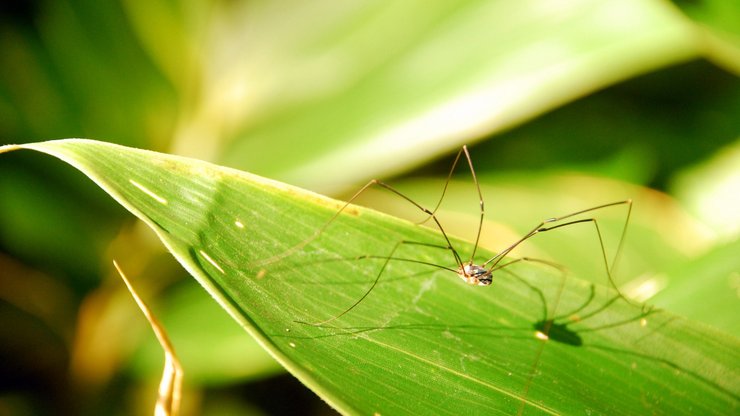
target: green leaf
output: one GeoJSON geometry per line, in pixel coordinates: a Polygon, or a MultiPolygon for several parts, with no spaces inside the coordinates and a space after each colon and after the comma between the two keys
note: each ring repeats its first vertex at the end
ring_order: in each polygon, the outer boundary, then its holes
{"type": "Polygon", "coordinates": [[[736,336],[740,335],[740,321],[737,316],[740,311],[740,302],[738,292],[740,288],[740,259],[737,254],[740,250],[740,239],[721,245],[696,259],[681,264],[664,277],[670,284],[649,301],[661,307],[695,320],[705,322],[736,336]]]}
{"type": "MultiPolygon", "coordinates": [[[[351,206],[319,237],[271,264],[263,262],[306,240],[335,213],[342,204],[287,185],[198,161],[92,141],[72,139],[0,148],[0,152],[24,148],[48,153],[76,167],[152,228],[176,258],[240,324],[285,367],[338,410],[350,414],[562,414],[585,413],[624,414],[726,414],[738,411],[740,388],[738,369],[740,343],[736,338],[659,310],[646,310],[628,303],[606,288],[560,275],[555,269],[523,261],[496,272],[494,287],[466,286],[450,272],[414,262],[391,261],[376,288],[359,306],[327,326],[316,327],[295,322],[324,320],[343,312],[368,289],[384,260],[357,256],[385,256],[400,239],[441,244],[439,232],[366,209],[351,206]]],[[[403,244],[395,255],[455,267],[448,251],[403,244]]],[[[452,239],[463,258],[471,252],[471,244],[452,239]]],[[[479,248],[479,258],[492,255],[479,248]]]]}
{"type": "Polygon", "coordinates": [[[740,73],[740,3],[735,1],[715,0],[703,0],[699,2],[682,0],[674,0],[675,4],[697,23],[697,35],[700,39],[706,57],[736,73],[740,73]]]}
{"type": "MultiPolygon", "coordinates": [[[[673,7],[659,0],[565,0],[554,5],[548,0],[507,1],[467,0],[454,2],[403,1],[359,2],[339,8],[334,3],[310,2],[288,9],[278,5],[224,3],[214,10],[214,21],[224,22],[204,47],[203,89],[207,97],[202,111],[213,126],[225,123],[230,134],[221,152],[223,163],[326,192],[334,191],[373,177],[388,177],[465,143],[508,128],[595,90],[652,70],[698,57],[699,50],[692,27],[673,7]],[[233,54],[235,40],[245,40],[238,45],[245,53],[233,54]],[[236,86],[225,91],[223,79],[236,86]],[[268,155],[280,155],[278,162],[268,155]]],[[[198,129],[192,140],[201,146],[203,134],[198,129]]],[[[212,136],[221,138],[224,133],[217,129],[212,136]]]]}

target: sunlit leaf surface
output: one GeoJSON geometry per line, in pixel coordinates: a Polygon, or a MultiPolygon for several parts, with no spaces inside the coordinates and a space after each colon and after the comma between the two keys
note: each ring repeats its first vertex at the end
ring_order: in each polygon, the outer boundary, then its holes
{"type": "Polygon", "coordinates": [[[671,284],[650,301],[660,306],[685,316],[708,323],[727,332],[736,336],[740,335],[740,297],[738,293],[740,286],[740,259],[737,255],[740,251],[740,239],[718,246],[697,258],[675,267],[667,277],[671,284]]]}
{"type": "Polygon", "coordinates": [[[202,46],[203,75],[201,80],[206,96],[187,137],[184,130],[178,154],[203,154],[203,128],[209,128],[214,140],[222,140],[224,127],[228,132],[220,159],[226,164],[327,192],[346,187],[362,178],[390,176],[462,144],[505,129],[590,92],[641,73],[697,57],[698,46],[687,20],[667,2],[639,0],[494,1],[467,0],[454,2],[399,1],[373,1],[342,3],[315,1],[289,8],[273,3],[225,3],[214,10],[212,22],[217,22],[202,46]],[[280,153],[280,161],[263,155],[280,153]],[[185,147],[186,140],[194,150],[185,147]]]}
{"type": "MultiPolygon", "coordinates": [[[[740,345],[737,339],[661,311],[630,305],[605,288],[561,275],[551,268],[523,262],[496,273],[493,288],[466,286],[450,272],[412,262],[392,261],[371,296],[350,312],[323,328],[300,324],[296,320],[315,322],[337,315],[360,297],[377,274],[383,259],[356,259],[364,255],[386,255],[400,239],[440,244],[440,233],[369,210],[353,207],[331,224],[323,235],[292,254],[267,265],[264,261],[308,238],[334,214],[341,204],[279,183],[202,162],[91,141],[65,140],[21,146],[54,155],[79,169],[133,213],[150,225],[177,259],[236,320],[296,376],[341,412],[357,414],[563,414],[586,413],[621,414],[725,414],[737,412],[740,384],[737,367],[740,345]]],[[[455,267],[448,251],[404,246],[395,255],[455,267]]],[[[471,249],[471,244],[453,240],[463,258],[471,249]]],[[[0,152],[20,148],[7,146],[0,152]]],[[[480,258],[491,254],[480,250],[480,258]]]]}

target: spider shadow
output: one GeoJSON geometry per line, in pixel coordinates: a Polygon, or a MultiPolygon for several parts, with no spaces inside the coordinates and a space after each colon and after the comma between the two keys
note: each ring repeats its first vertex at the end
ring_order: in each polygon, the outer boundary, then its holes
{"type": "MultiPolygon", "coordinates": [[[[541,318],[532,324],[531,328],[535,330],[539,338],[575,347],[580,347],[584,346],[583,334],[610,329],[641,321],[649,316],[660,311],[646,304],[633,316],[612,322],[592,327],[575,328],[576,325],[581,325],[586,321],[603,313],[613,306],[617,301],[624,300],[630,307],[635,305],[627,300],[618,292],[610,296],[600,305],[584,313],[596,300],[596,287],[594,283],[589,284],[589,295],[577,306],[566,313],[556,314],[560,299],[560,292],[556,297],[551,315],[548,311],[548,302],[544,292],[538,287],[534,285],[516,273],[508,269],[503,269],[504,272],[536,294],[540,301],[542,307],[541,318]]],[[[561,276],[562,282],[559,290],[563,291],[567,276],[561,276]]]]}

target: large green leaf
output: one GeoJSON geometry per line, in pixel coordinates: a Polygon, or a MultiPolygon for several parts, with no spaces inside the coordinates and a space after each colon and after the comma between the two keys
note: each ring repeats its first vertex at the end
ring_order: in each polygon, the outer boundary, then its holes
{"type": "MultiPolygon", "coordinates": [[[[229,144],[223,148],[223,161],[229,165],[325,191],[342,189],[366,177],[386,177],[461,145],[505,129],[600,88],[661,67],[696,58],[699,50],[691,25],[666,2],[649,0],[565,0],[554,4],[546,0],[509,1],[467,0],[454,2],[403,1],[366,1],[338,7],[332,2],[307,2],[296,8],[257,3],[227,3],[214,10],[215,29],[203,48],[203,89],[206,96],[197,125],[227,126],[229,144]],[[265,155],[280,154],[279,162],[265,155]],[[237,47],[245,53],[232,53],[237,47]]],[[[202,144],[202,133],[190,139],[202,144]]]]}
{"type": "MultiPolygon", "coordinates": [[[[243,327],[285,367],[341,412],[363,414],[510,414],[514,413],[697,414],[726,414],[738,411],[740,384],[737,368],[740,344],[736,338],[658,310],[648,310],[629,304],[604,287],[565,277],[549,267],[523,262],[497,272],[493,288],[466,286],[451,272],[412,262],[391,261],[377,288],[356,308],[327,326],[315,327],[295,321],[316,322],[339,314],[362,295],[379,271],[384,260],[357,256],[385,256],[400,239],[440,244],[440,233],[363,208],[351,207],[319,237],[285,257],[274,257],[310,236],[334,214],[341,204],[308,192],[242,172],[187,159],[86,140],[64,140],[0,148],[0,152],[23,148],[49,153],[78,168],[153,229],[177,259],[243,327]]],[[[449,252],[403,245],[395,255],[455,267],[449,252]]],[[[471,252],[471,244],[452,239],[462,256],[471,252]]],[[[492,254],[480,249],[479,257],[492,254]]]]}

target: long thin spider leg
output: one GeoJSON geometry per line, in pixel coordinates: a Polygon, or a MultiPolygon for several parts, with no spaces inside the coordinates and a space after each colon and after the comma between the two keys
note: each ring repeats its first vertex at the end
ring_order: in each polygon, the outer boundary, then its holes
{"type": "Polygon", "coordinates": [[[611,270],[610,272],[613,276],[615,273],[615,269],[618,263],[619,258],[621,254],[631,216],[632,208],[632,199],[627,200],[622,202],[627,205],[627,213],[618,245],[613,259],[611,265],[611,270]]]}
{"type": "Polygon", "coordinates": [[[343,211],[347,208],[364,192],[370,187],[378,182],[375,178],[360,188],[351,198],[347,200],[337,212],[323,225],[319,228],[310,236],[297,244],[289,248],[283,252],[260,261],[257,264],[261,266],[271,264],[282,259],[290,256],[316,239],[336,220],[343,211]]]}
{"type": "MultiPolygon", "coordinates": [[[[392,257],[376,255],[363,255],[354,258],[358,260],[363,259],[388,259],[396,261],[402,261],[420,264],[427,265],[450,271],[454,273],[458,273],[458,270],[448,267],[440,265],[435,263],[412,259],[396,257],[392,257]]],[[[450,250],[449,247],[437,244],[404,240],[401,244],[416,245],[446,250],[450,250]]]]}
{"type": "Polygon", "coordinates": [[[447,244],[447,248],[451,251],[455,259],[456,265],[459,267],[463,267],[463,263],[458,253],[454,248],[448,236],[435,214],[430,211],[426,208],[420,205],[414,201],[404,194],[397,190],[391,186],[380,181],[374,182],[379,186],[383,187],[401,197],[421,210],[427,214],[433,219],[444,238],[447,244]]]}
{"type": "Polygon", "coordinates": [[[435,263],[406,258],[398,257],[392,257],[376,255],[366,255],[355,258],[358,260],[367,259],[379,259],[406,262],[418,264],[426,265],[449,271],[454,273],[458,273],[458,270],[448,267],[440,265],[435,263]]]}
{"type": "Polygon", "coordinates": [[[542,259],[535,258],[529,257],[523,257],[521,258],[513,259],[509,262],[497,266],[491,269],[491,272],[495,271],[516,263],[524,261],[527,262],[532,262],[542,264],[556,269],[561,272],[562,275],[566,274],[567,272],[565,267],[557,263],[542,259]]]}
{"type": "MultiPolygon", "coordinates": [[[[464,145],[457,154],[451,166],[440,197],[437,203],[434,208],[431,212],[435,215],[439,208],[444,198],[453,174],[460,158],[464,150],[466,151],[466,145],[464,145]]],[[[426,218],[415,224],[421,225],[427,222],[432,216],[427,216],[426,218]]]]}
{"type": "MultiPolygon", "coordinates": [[[[619,201],[601,205],[578,211],[558,217],[549,218],[544,220],[534,227],[519,240],[501,252],[484,263],[487,264],[492,261],[497,262],[517,246],[539,232],[544,230],[538,230],[546,224],[564,220],[582,214],[595,211],[609,207],[625,204],[628,204],[628,212],[619,245],[620,250],[626,233],[626,229],[631,215],[632,199],[626,199],[628,200],[619,201]]],[[[551,227],[555,229],[559,227],[551,227]]]]}
{"type": "Polygon", "coordinates": [[[535,235],[542,232],[549,231],[568,226],[581,223],[593,223],[598,237],[602,258],[604,262],[607,278],[610,284],[617,292],[621,298],[625,299],[628,303],[632,303],[627,297],[622,294],[615,282],[611,273],[611,268],[608,262],[601,231],[598,222],[595,218],[587,218],[567,222],[565,223],[549,227],[543,227],[541,223],[539,228],[534,229],[523,238],[507,248],[489,261],[493,260],[491,270],[495,269],[497,264],[510,252],[520,244],[535,235]]]}
{"type": "Polygon", "coordinates": [[[613,278],[612,269],[620,254],[631,214],[632,200],[628,200],[620,201],[601,205],[572,213],[563,216],[551,218],[544,220],[517,241],[506,248],[485,262],[484,266],[491,263],[491,270],[495,269],[496,265],[512,251],[522,243],[537,234],[543,232],[580,223],[593,222],[597,234],[606,271],[608,280],[612,286],[627,302],[632,303],[629,299],[620,292],[613,278]],[[546,224],[561,221],[582,214],[609,207],[624,204],[628,205],[628,209],[624,225],[617,250],[611,266],[608,261],[601,231],[597,221],[595,218],[580,219],[548,227],[545,227],[546,224]]]}
{"type": "Polygon", "coordinates": [[[470,155],[466,146],[463,146],[463,150],[465,154],[472,176],[473,180],[475,184],[479,199],[479,206],[480,210],[479,223],[475,242],[470,258],[469,262],[472,264],[479,244],[485,212],[484,203],[479,183],[473,165],[470,155]]]}
{"type": "MultiPolygon", "coordinates": [[[[631,198],[626,200],[620,201],[605,204],[575,212],[567,215],[551,219],[545,221],[544,223],[555,222],[585,213],[619,205],[627,205],[627,212],[616,252],[611,265],[612,269],[609,273],[613,273],[613,268],[616,265],[618,257],[620,256],[631,216],[632,206],[632,202],[631,198]]],[[[604,251],[603,244],[602,245],[602,251],[604,251]]]]}
{"type": "Polygon", "coordinates": [[[413,200],[393,187],[377,179],[373,179],[363,186],[322,226],[315,231],[311,236],[281,253],[258,262],[257,265],[264,266],[288,257],[318,238],[340,215],[351,204],[364,192],[372,186],[377,185],[399,196],[416,207],[420,210],[428,215],[433,219],[444,238],[450,251],[451,251],[458,267],[462,267],[463,263],[459,255],[452,245],[448,236],[435,214],[413,200]]]}
{"type": "Polygon", "coordinates": [[[537,234],[543,232],[567,226],[580,223],[593,221],[593,219],[586,219],[576,220],[550,227],[544,227],[544,225],[550,222],[556,221],[556,219],[552,219],[546,220],[540,223],[529,232],[514,243],[510,245],[500,252],[483,263],[483,267],[491,263],[490,269],[494,270],[498,264],[500,262],[513,250],[525,241],[537,234]]]}
{"type": "Polygon", "coordinates": [[[333,317],[323,321],[313,323],[304,321],[294,321],[297,323],[313,326],[322,326],[335,320],[345,315],[361,303],[372,291],[378,283],[387,266],[391,260],[412,262],[420,264],[427,265],[450,271],[457,272],[457,270],[442,266],[434,263],[402,258],[394,257],[396,251],[401,245],[408,244],[421,245],[448,250],[450,248],[443,246],[418,242],[402,240],[395,244],[388,256],[361,256],[357,259],[368,258],[381,258],[385,260],[376,277],[371,285],[359,299],[341,313],[333,317]]]}
{"type": "MultiPolygon", "coordinates": [[[[619,246],[611,267],[608,261],[602,235],[598,221],[594,218],[587,218],[589,219],[578,220],[542,229],[539,231],[547,231],[578,223],[592,222],[595,228],[598,238],[602,256],[604,263],[609,283],[614,288],[618,295],[618,297],[624,299],[626,302],[635,306],[640,305],[632,301],[622,293],[613,278],[613,273],[612,269],[616,261],[623,242],[620,240],[619,246]]],[[[626,228],[622,233],[622,237],[626,234],[626,228]]]]}
{"type": "Polygon", "coordinates": [[[467,145],[463,145],[455,158],[446,180],[440,197],[431,214],[416,224],[423,224],[435,215],[445,196],[450,182],[461,155],[464,154],[474,182],[478,194],[480,211],[480,215],[478,228],[474,246],[468,263],[472,264],[479,244],[485,214],[484,201],[472,160],[467,145]]]}

